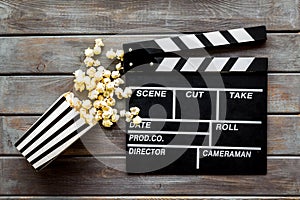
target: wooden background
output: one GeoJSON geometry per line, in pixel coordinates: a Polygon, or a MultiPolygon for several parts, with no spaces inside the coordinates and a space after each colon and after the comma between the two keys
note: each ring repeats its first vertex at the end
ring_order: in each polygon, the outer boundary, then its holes
{"type": "MultiPolygon", "coordinates": [[[[187,0],[175,1],[169,0],[145,1],[77,1],[73,0],[67,1],[52,0],[44,1],[8,1],[0,1],[0,199],[29,197],[38,199],[44,197],[52,199],[59,194],[68,199],[91,198],[97,199],[108,198],[148,198],[156,194],[163,198],[230,198],[300,198],[300,42],[300,2],[296,0],[251,0],[247,1],[231,0],[187,0]],[[158,28],[164,28],[170,32],[196,32],[228,29],[256,25],[267,25],[268,39],[266,44],[258,46],[246,46],[225,51],[213,51],[214,55],[263,56],[269,57],[268,124],[268,175],[261,176],[169,176],[131,175],[112,169],[102,164],[86,150],[82,142],[78,141],[42,172],[36,173],[16,150],[13,145],[16,141],[60,94],[72,88],[72,73],[81,65],[84,48],[92,46],[95,38],[102,37],[108,47],[121,48],[121,44],[127,41],[134,41],[162,37],[157,33],[158,28]],[[144,34],[137,30],[132,34],[113,36],[126,30],[146,28],[144,34]]],[[[100,133],[98,143],[85,136],[84,141],[93,147],[97,158],[114,162],[119,168],[124,168],[124,156],[121,151],[111,148],[106,148],[100,133]]],[[[123,131],[108,132],[104,135],[119,147],[124,149],[125,139],[123,131]]],[[[88,134],[98,134],[96,129],[88,134]]]]}

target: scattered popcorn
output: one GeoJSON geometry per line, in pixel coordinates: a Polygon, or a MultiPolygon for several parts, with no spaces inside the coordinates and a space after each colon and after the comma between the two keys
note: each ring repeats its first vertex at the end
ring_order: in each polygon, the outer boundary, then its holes
{"type": "Polygon", "coordinates": [[[94,77],[96,72],[97,72],[95,68],[93,67],[92,67],[87,70],[87,74],[90,78],[94,77]]]}
{"type": "MultiPolygon", "coordinates": [[[[74,89],[80,92],[87,91],[87,99],[80,100],[70,92],[65,94],[66,100],[75,110],[79,112],[81,118],[89,125],[94,125],[98,122],[101,122],[104,127],[110,127],[122,117],[128,122],[133,121],[133,123],[137,124],[141,123],[142,119],[138,115],[141,110],[137,107],[131,107],[129,111],[121,110],[118,114],[118,110],[113,107],[117,104],[115,97],[116,95],[118,99],[129,98],[132,94],[132,90],[128,88],[123,89],[118,86],[124,84],[124,80],[121,77],[120,70],[124,69],[120,61],[115,67],[115,71],[111,71],[101,66],[101,62],[93,57],[100,54],[104,45],[103,42],[100,38],[95,40],[95,45],[93,49],[89,48],[85,49],[84,53],[85,55],[84,63],[88,68],[85,72],[79,69],[74,72],[74,89]]],[[[123,62],[124,50],[115,50],[111,49],[106,53],[106,57],[110,59],[117,59],[123,62]]]]}
{"type": "Polygon", "coordinates": [[[94,59],[90,57],[86,57],[84,60],[84,64],[88,67],[89,67],[93,66],[94,62],[94,59]]]}
{"type": "Polygon", "coordinates": [[[102,121],[102,125],[105,127],[110,127],[114,124],[108,119],[103,119],[102,121]]]}
{"type": "Polygon", "coordinates": [[[111,71],[107,70],[104,70],[103,75],[104,77],[109,78],[110,78],[111,74],[111,71]]]}
{"type": "Polygon", "coordinates": [[[98,96],[99,92],[97,90],[93,90],[88,93],[88,98],[92,100],[94,100],[98,98],[98,96]]]}
{"type": "Polygon", "coordinates": [[[115,66],[116,70],[121,71],[119,70],[123,69],[121,62],[119,63],[115,66]]]}
{"type": "Polygon", "coordinates": [[[116,53],[112,50],[114,49],[110,49],[108,52],[107,50],[106,57],[110,59],[114,59],[116,57],[116,53]]]}
{"type": "Polygon", "coordinates": [[[132,121],[135,125],[137,125],[141,123],[142,122],[142,118],[138,116],[137,116],[133,118],[132,121]]]}
{"type": "Polygon", "coordinates": [[[88,110],[89,109],[92,107],[92,104],[90,100],[85,100],[82,102],[82,106],[83,108],[88,110]]]}
{"type": "Polygon", "coordinates": [[[101,47],[99,46],[95,46],[93,50],[93,52],[96,56],[97,55],[101,54],[101,47]]]}
{"type": "Polygon", "coordinates": [[[104,46],[104,44],[102,40],[103,39],[98,38],[100,39],[95,39],[95,45],[98,46],[104,46]]]}
{"type": "Polygon", "coordinates": [[[125,110],[121,110],[120,113],[120,117],[125,117],[126,111],[125,110]]]}
{"type": "Polygon", "coordinates": [[[120,116],[115,114],[113,114],[111,118],[112,123],[113,122],[117,122],[119,120],[120,116]]]}
{"type": "Polygon", "coordinates": [[[86,57],[90,57],[94,56],[94,52],[93,49],[89,48],[85,50],[85,55],[86,57]]]}
{"type": "Polygon", "coordinates": [[[98,60],[94,60],[93,66],[96,67],[100,66],[101,62],[98,60]]]}
{"type": "Polygon", "coordinates": [[[118,50],[117,49],[116,54],[117,59],[121,60],[122,61],[123,61],[124,53],[124,51],[122,50],[118,50]]]}
{"type": "Polygon", "coordinates": [[[114,79],[121,77],[120,76],[120,72],[118,71],[114,71],[111,73],[111,77],[114,79]]]}
{"type": "Polygon", "coordinates": [[[130,110],[131,114],[134,115],[138,115],[140,111],[141,110],[137,107],[131,107],[130,110]]]}

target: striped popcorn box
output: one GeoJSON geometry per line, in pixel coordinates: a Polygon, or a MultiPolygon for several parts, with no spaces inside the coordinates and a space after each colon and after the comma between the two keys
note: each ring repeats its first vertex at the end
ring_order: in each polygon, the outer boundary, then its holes
{"type": "Polygon", "coordinates": [[[61,95],[48,109],[26,132],[15,144],[16,147],[27,160],[37,171],[42,169],[57,157],[61,153],[91,128],[94,126],[86,124],[84,120],[80,118],[79,112],[78,112],[73,108],[70,105],[67,101],[65,95],[61,95]]]}

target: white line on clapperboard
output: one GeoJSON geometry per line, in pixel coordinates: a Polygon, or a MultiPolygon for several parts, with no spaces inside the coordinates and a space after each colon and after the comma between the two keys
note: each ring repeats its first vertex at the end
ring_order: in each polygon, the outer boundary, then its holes
{"type": "Polygon", "coordinates": [[[200,122],[209,123],[209,127],[208,132],[186,132],[180,131],[176,132],[168,131],[154,131],[132,130],[128,130],[128,133],[137,133],[160,134],[173,134],[178,135],[182,134],[189,135],[209,135],[209,146],[199,146],[177,145],[162,145],[140,144],[128,144],[128,147],[145,147],[168,148],[192,148],[197,150],[197,155],[196,168],[199,169],[199,154],[200,149],[218,149],[241,150],[261,150],[261,147],[239,147],[217,146],[212,146],[212,123],[231,123],[254,124],[261,124],[261,121],[256,121],[234,120],[219,120],[219,91],[233,91],[256,92],[263,92],[263,89],[251,89],[229,88],[195,88],[173,87],[139,87],[131,86],[130,89],[138,89],[161,90],[171,90],[173,93],[172,99],[173,103],[172,110],[172,119],[147,118],[143,118],[143,121],[149,121],[180,122],[200,122]],[[206,91],[216,91],[216,120],[211,120],[189,119],[176,119],[176,90],[186,90],[199,91],[197,90],[206,91]]]}

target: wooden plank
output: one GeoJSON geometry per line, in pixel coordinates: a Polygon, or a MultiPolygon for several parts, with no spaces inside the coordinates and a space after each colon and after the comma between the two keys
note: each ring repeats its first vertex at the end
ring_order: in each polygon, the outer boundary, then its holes
{"type": "Polygon", "coordinates": [[[218,0],[212,2],[200,1],[191,1],[187,4],[185,0],[176,1],[160,0],[153,3],[145,0],[139,1],[134,1],[126,0],[121,2],[108,2],[103,0],[99,1],[84,2],[72,0],[70,1],[60,1],[56,0],[49,3],[46,1],[1,1],[0,8],[1,17],[0,30],[0,34],[43,34],[74,33],[115,33],[124,31],[124,29],[131,29],[156,27],[168,29],[170,31],[203,31],[212,30],[212,27],[217,27],[221,29],[232,27],[241,27],[246,25],[251,26],[265,24],[269,30],[300,30],[300,25],[298,16],[299,10],[299,2],[294,0],[278,1],[266,0],[262,1],[256,0],[244,2],[233,0],[222,1],[218,0]]]}
{"type": "Polygon", "coordinates": [[[285,199],[289,200],[289,199],[293,200],[298,199],[300,198],[300,196],[221,196],[223,195],[215,196],[183,196],[156,196],[158,195],[152,196],[148,196],[145,195],[141,196],[58,196],[5,196],[0,196],[0,200],[5,199],[5,200],[14,199],[22,199],[47,200],[59,199],[74,200],[85,199],[94,200],[119,200],[123,199],[130,200],[171,200],[175,199],[175,200],[179,199],[190,200],[196,200],[203,199],[201,200],[220,199],[249,199],[253,200],[268,199],[285,199]]]}
{"type": "MultiPolygon", "coordinates": [[[[16,158],[6,158],[2,157],[0,161],[3,165],[2,172],[3,180],[0,184],[0,194],[5,195],[15,194],[22,195],[107,195],[182,195],[186,194],[193,195],[254,195],[298,195],[300,191],[300,161],[299,157],[287,159],[276,158],[268,159],[268,175],[264,176],[201,176],[193,175],[189,176],[169,175],[162,176],[148,175],[128,175],[123,172],[110,168],[99,162],[94,158],[74,158],[58,159],[44,170],[39,173],[35,172],[24,159],[16,158]]],[[[125,160],[120,157],[103,157],[102,159],[105,163],[110,160],[114,162],[116,168],[124,168],[125,160]]]]}
{"type": "MultiPolygon", "coordinates": [[[[120,35],[112,36],[103,35],[93,36],[73,36],[51,37],[0,37],[0,74],[19,73],[34,73],[38,74],[53,73],[71,73],[78,69],[82,65],[82,61],[84,57],[83,50],[89,46],[93,47],[94,39],[99,37],[103,38],[106,45],[103,50],[104,53],[111,48],[117,49],[121,49],[123,43],[146,40],[155,38],[168,37],[172,35],[129,35],[125,36],[120,35]]],[[[269,57],[269,71],[300,71],[299,53],[300,39],[300,34],[268,34],[268,41],[263,45],[245,45],[238,48],[234,47],[210,51],[209,53],[215,56],[248,56],[269,57]]],[[[100,57],[104,67],[111,63],[107,58],[100,57]]],[[[197,53],[192,54],[197,56],[197,53]]]]}
{"type": "MultiPolygon", "coordinates": [[[[42,113],[63,93],[71,90],[73,83],[72,84],[73,76],[0,76],[0,113],[4,114],[11,113],[42,113]]],[[[300,94],[300,74],[296,73],[294,74],[270,74],[268,77],[269,82],[268,95],[268,111],[272,113],[280,112],[281,113],[300,113],[300,100],[299,102],[300,94]]]]}
{"type": "MultiPolygon", "coordinates": [[[[112,130],[104,129],[99,126],[95,127],[86,134],[65,151],[63,155],[71,155],[75,156],[78,155],[82,156],[93,155],[117,155],[124,154],[125,142],[125,131],[125,126],[122,122],[118,123],[119,127],[112,130]]],[[[300,132],[300,116],[295,115],[291,116],[286,116],[272,115],[268,117],[268,155],[299,155],[300,143],[299,144],[300,132]]],[[[20,154],[13,145],[24,132],[36,121],[38,117],[24,116],[11,116],[9,117],[0,117],[1,122],[0,127],[4,127],[0,131],[0,137],[4,138],[0,142],[0,154],[5,155],[20,154]]]]}

